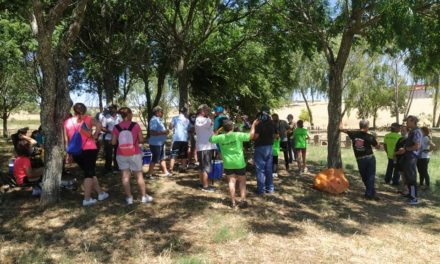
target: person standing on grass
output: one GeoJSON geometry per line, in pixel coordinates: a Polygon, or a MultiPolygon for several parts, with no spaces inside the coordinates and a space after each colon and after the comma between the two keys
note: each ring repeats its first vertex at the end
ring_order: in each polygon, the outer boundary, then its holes
{"type": "Polygon", "coordinates": [[[210,142],[213,143],[219,144],[223,159],[224,172],[229,178],[229,183],[228,183],[230,194],[232,208],[236,208],[237,204],[235,196],[235,189],[237,180],[238,180],[240,193],[240,200],[238,204],[239,207],[247,207],[246,196],[246,163],[243,150],[243,142],[250,141],[254,134],[255,126],[252,126],[250,133],[234,132],[234,123],[230,120],[228,120],[223,123],[224,134],[217,135],[217,132],[210,137],[210,142]]]}
{"type": "Polygon", "coordinates": [[[150,133],[149,142],[149,146],[152,153],[152,157],[148,173],[150,178],[153,177],[154,168],[157,162],[159,163],[163,173],[168,177],[171,176],[166,167],[165,156],[165,143],[169,132],[166,128],[164,123],[161,119],[163,115],[163,109],[159,106],[152,108],[153,116],[150,120],[149,125],[149,135],[150,133]]]}
{"type": "Polygon", "coordinates": [[[279,135],[276,135],[274,139],[273,147],[272,149],[273,155],[272,153],[273,163],[273,178],[277,178],[278,176],[278,158],[280,150],[280,143],[281,143],[279,135]]]}
{"type": "Polygon", "coordinates": [[[104,132],[103,137],[105,161],[104,172],[109,173],[113,171],[118,173],[118,164],[116,160],[116,152],[117,146],[112,145],[112,132],[115,125],[122,121],[121,117],[118,113],[116,105],[110,105],[108,108],[108,112],[105,113],[104,117],[101,122],[102,126],[102,131],[104,132]]]}
{"type": "MultiPolygon", "coordinates": [[[[404,146],[405,146],[408,134],[408,128],[404,125],[402,125],[400,130],[401,134],[401,136],[397,142],[395,148],[394,161],[395,159],[396,169],[398,170],[401,177],[401,181],[403,184],[403,186],[406,186],[406,184],[404,172],[404,163],[403,165],[404,160],[403,159],[405,151],[404,150],[404,146]]],[[[398,192],[403,194],[409,198],[409,194],[404,194],[405,190],[398,190],[398,192]]]]}
{"type": "Polygon", "coordinates": [[[296,160],[297,160],[298,168],[299,173],[307,173],[306,160],[307,140],[311,139],[310,138],[308,134],[308,132],[306,128],[304,128],[303,120],[298,120],[297,124],[297,128],[293,131],[293,136],[295,144],[296,160]]]}
{"type": "Polygon", "coordinates": [[[288,114],[287,119],[287,123],[288,121],[289,128],[287,132],[287,140],[288,138],[287,145],[289,160],[290,165],[292,162],[293,164],[293,160],[296,159],[296,155],[294,147],[295,145],[293,137],[292,137],[294,129],[296,128],[296,123],[294,122],[294,118],[292,114],[288,114]]]}
{"type": "Polygon", "coordinates": [[[406,123],[409,130],[409,133],[404,146],[400,150],[403,154],[403,161],[402,159],[404,173],[405,177],[405,181],[407,185],[409,193],[409,199],[408,204],[413,205],[418,204],[417,191],[417,161],[420,154],[421,147],[422,141],[423,136],[421,130],[417,127],[418,118],[414,116],[410,115],[406,118],[406,123]]]}
{"type": "Polygon", "coordinates": [[[421,152],[419,157],[417,161],[417,168],[419,173],[420,181],[420,186],[426,186],[429,190],[430,182],[430,177],[428,171],[428,166],[430,159],[429,151],[430,152],[434,147],[435,149],[435,144],[431,141],[429,128],[425,126],[421,128],[421,129],[423,136],[421,143],[421,152]]]}
{"type": "Polygon", "coordinates": [[[288,140],[287,133],[290,128],[286,120],[280,120],[278,114],[274,113],[273,115],[272,113],[272,119],[274,123],[275,128],[278,133],[278,137],[280,141],[280,148],[283,152],[284,156],[285,168],[287,171],[289,168],[289,163],[288,144],[288,140]]]}
{"type": "Polygon", "coordinates": [[[197,159],[199,163],[199,176],[201,184],[201,190],[207,192],[214,192],[216,188],[208,185],[208,174],[211,170],[211,164],[214,153],[214,151],[216,148],[215,144],[211,143],[209,140],[213,133],[213,123],[211,114],[210,109],[206,104],[201,104],[198,109],[198,114],[195,123],[196,143],[197,155],[197,159]]]}
{"type": "Polygon", "coordinates": [[[253,124],[255,127],[255,132],[253,137],[255,150],[254,151],[254,162],[256,170],[257,186],[257,195],[263,195],[266,193],[274,193],[273,176],[273,172],[272,168],[273,164],[273,146],[274,138],[276,133],[274,124],[270,115],[270,110],[268,107],[264,106],[258,114],[256,119],[253,124]]]}
{"type": "Polygon", "coordinates": [[[187,168],[188,154],[188,139],[189,141],[188,131],[190,127],[190,122],[187,117],[188,111],[186,107],[182,107],[179,112],[178,116],[173,117],[168,129],[173,130],[173,140],[171,154],[170,169],[170,173],[173,174],[174,167],[176,158],[180,159],[181,163],[180,171],[185,172],[187,168]]]}
{"type": "Polygon", "coordinates": [[[96,173],[96,163],[98,151],[95,141],[99,136],[101,129],[101,123],[87,115],[86,114],[87,109],[85,105],[81,103],[77,103],[73,106],[74,116],[64,121],[64,141],[66,150],[69,143],[76,131],[79,131],[82,141],[82,152],[78,155],[67,154],[66,163],[70,163],[73,159],[84,172],[84,195],[83,206],[89,206],[94,204],[98,201],[91,197],[92,191],[95,190],[98,194],[98,200],[103,201],[109,197],[109,194],[103,191],[100,186],[96,173]],[[95,132],[91,133],[93,128],[95,128],[95,132]]]}
{"type": "Polygon", "coordinates": [[[385,178],[385,182],[386,184],[399,185],[400,180],[400,176],[399,171],[395,166],[395,162],[394,157],[396,144],[399,139],[400,139],[401,135],[399,134],[400,126],[398,123],[395,123],[391,124],[391,132],[386,134],[384,138],[384,148],[388,158],[387,170],[386,171],[385,178]]]}
{"type": "Polygon", "coordinates": [[[363,182],[366,188],[365,194],[365,198],[371,200],[378,200],[375,189],[376,164],[376,160],[373,151],[372,147],[379,148],[379,144],[374,136],[368,133],[369,127],[369,122],[366,120],[361,120],[359,123],[359,130],[351,130],[343,129],[341,123],[340,131],[345,133],[349,136],[352,141],[353,150],[356,158],[359,172],[361,176],[363,182]]]}
{"type": "Polygon", "coordinates": [[[153,201],[152,197],[146,194],[146,189],[142,169],[142,158],[143,154],[138,144],[142,144],[144,141],[141,129],[138,123],[132,121],[133,114],[130,108],[126,107],[122,107],[118,111],[122,118],[121,122],[114,126],[112,133],[112,143],[114,146],[118,146],[116,152],[116,158],[121,174],[122,183],[126,196],[126,201],[128,205],[134,204],[130,186],[130,177],[131,173],[135,174],[141,195],[141,203],[148,203],[153,201]]]}

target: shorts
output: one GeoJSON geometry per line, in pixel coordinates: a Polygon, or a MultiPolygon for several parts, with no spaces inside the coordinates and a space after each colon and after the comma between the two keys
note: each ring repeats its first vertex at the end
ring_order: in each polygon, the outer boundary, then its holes
{"type": "Polygon", "coordinates": [[[158,163],[163,160],[164,160],[165,154],[165,145],[163,144],[161,145],[150,145],[150,150],[152,154],[151,164],[152,163],[158,163]]]}
{"type": "Polygon", "coordinates": [[[206,150],[202,151],[197,151],[197,156],[199,164],[199,171],[208,173],[211,172],[211,164],[213,156],[213,150],[206,150]]]}
{"type": "Polygon", "coordinates": [[[97,175],[96,174],[96,162],[98,154],[98,149],[91,149],[87,150],[83,150],[81,154],[76,156],[73,156],[73,159],[83,171],[84,173],[84,178],[92,178],[97,175]]]}
{"type": "Polygon", "coordinates": [[[245,176],[246,170],[246,168],[241,168],[243,169],[224,169],[224,173],[227,175],[231,175],[234,174],[238,176],[245,176]]]}
{"type": "Polygon", "coordinates": [[[187,157],[188,146],[188,142],[182,141],[175,141],[172,146],[171,156],[174,160],[176,158],[183,159],[187,157]]]}
{"type": "Polygon", "coordinates": [[[295,148],[295,152],[298,156],[300,152],[301,153],[303,157],[304,156],[306,155],[306,148],[295,148]]]}
{"type": "Polygon", "coordinates": [[[131,156],[116,155],[116,160],[118,164],[119,170],[123,171],[124,170],[129,170],[135,172],[142,171],[143,161],[142,162],[143,154],[136,154],[131,156]]]}

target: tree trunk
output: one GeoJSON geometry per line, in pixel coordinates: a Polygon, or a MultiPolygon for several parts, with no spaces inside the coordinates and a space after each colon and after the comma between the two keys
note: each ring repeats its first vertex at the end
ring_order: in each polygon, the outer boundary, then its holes
{"type": "Polygon", "coordinates": [[[343,71],[335,65],[330,64],[329,75],[329,92],[328,115],[328,125],[327,129],[328,145],[328,149],[327,166],[330,168],[342,168],[341,152],[340,147],[340,134],[339,127],[341,123],[342,119],[342,75],[343,71]]]}
{"type": "Polygon", "coordinates": [[[180,56],[177,67],[177,73],[179,88],[179,108],[184,107],[188,107],[189,89],[188,90],[189,79],[188,74],[187,63],[184,57],[185,56],[180,56]]]}
{"type": "Polygon", "coordinates": [[[38,46],[37,54],[40,65],[43,78],[43,83],[40,118],[42,125],[43,134],[45,138],[44,147],[44,159],[45,163],[43,179],[43,190],[40,202],[42,207],[46,207],[51,204],[56,203],[59,199],[59,191],[62,169],[64,151],[63,136],[63,122],[70,106],[69,102],[68,75],[68,62],[70,47],[78,35],[85,12],[88,0],[80,0],[75,6],[72,17],[73,18],[68,30],[54,47],[53,34],[56,25],[56,18],[62,17],[63,12],[70,6],[63,2],[58,2],[56,6],[48,12],[50,17],[45,17],[41,1],[37,0],[33,0],[33,14],[31,26],[34,34],[37,36],[38,46]]]}
{"type": "Polygon", "coordinates": [[[119,80],[118,76],[115,76],[113,69],[114,68],[110,66],[106,66],[104,74],[103,72],[104,84],[104,89],[106,100],[106,104],[109,105],[113,103],[115,98],[115,95],[118,90],[119,86],[119,80]]]}
{"type": "Polygon", "coordinates": [[[97,90],[99,105],[100,112],[102,113],[104,108],[103,105],[103,91],[101,82],[99,80],[99,83],[97,85],[97,90]]]}
{"type": "Polygon", "coordinates": [[[8,115],[7,111],[4,110],[2,114],[3,124],[3,137],[6,138],[8,137],[8,130],[7,123],[9,115],[8,115]]]}
{"type": "MultiPolygon", "coordinates": [[[[433,113],[432,126],[435,127],[436,125],[436,121],[438,105],[438,101],[440,86],[440,75],[437,75],[436,77],[435,92],[433,100],[433,113]]],[[[438,127],[438,124],[437,125],[438,127]]]]}
{"type": "Polygon", "coordinates": [[[310,121],[311,126],[313,127],[314,123],[313,125],[313,119],[312,112],[307,99],[306,97],[303,89],[300,89],[301,94],[303,98],[303,99],[305,102],[307,109],[309,115],[310,121]]]}
{"type": "Polygon", "coordinates": [[[394,92],[395,100],[395,107],[396,123],[400,123],[399,120],[399,92],[398,75],[398,63],[396,58],[395,73],[395,88],[394,92]]]}

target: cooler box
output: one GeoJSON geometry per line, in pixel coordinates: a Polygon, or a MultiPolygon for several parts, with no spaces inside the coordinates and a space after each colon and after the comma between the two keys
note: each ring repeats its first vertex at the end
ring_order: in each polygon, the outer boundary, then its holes
{"type": "Polygon", "coordinates": [[[143,152],[143,165],[150,164],[151,161],[152,155],[151,151],[149,149],[145,149],[143,152]]]}
{"type": "Polygon", "coordinates": [[[219,179],[222,177],[223,171],[223,161],[221,160],[215,160],[211,165],[211,171],[212,172],[208,173],[208,179],[219,179]]]}

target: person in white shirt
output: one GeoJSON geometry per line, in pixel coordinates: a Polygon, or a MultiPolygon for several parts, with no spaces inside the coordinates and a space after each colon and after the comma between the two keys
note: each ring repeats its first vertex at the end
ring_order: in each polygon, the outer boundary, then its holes
{"type": "Polygon", "coordinates": [[[195,122],[196,144],[197,152],[197,156],[199,163],[199,175],[201,183],[201,187],[202,191],[211,192],[215,191],[213,187],[208,185],[208,174],[211,169],[211,163],[214,152],[216,148],[215,144],[210,143],[209,139],[213,134],[213,123],[210,108],[205,104],[201,104],[198,109],[198,115],[195,122]]]}
{"type": "Polygon", "coordinates": [[[102,130],[104,133],[103,138],[105,158],[105,164],[104,169],[105,173],[112,172],[112,171],[119,173],[118,165],[116,159],[116,152],[117,146],[113,146],[111,142],[112,138],[112,132],[115,125],[119,124],[122,120],[121,116],[117,112],[117,105],[110,105],[108,108],[109,112],[106,114],[102,120],[102,130]],[[113,163],[113,168],[112,166],[113,163]]]}
{"type": "Polygon", "coordinates": [[[186,107],[182,107],[179,112],[179,115],[172,118],[171,122],[169,125],[170,130],[173,130],[173,140],[171,153],[170,168],[170,173],[173,174],[174,167],[176,158],[181,160],[181,164],[180,171],[185,172],[187,166],[188,148],[188,144],[189,136],[188,131],[190,127],[190,122],[187,117],[188,113],[188,109],[186,107]]]}

